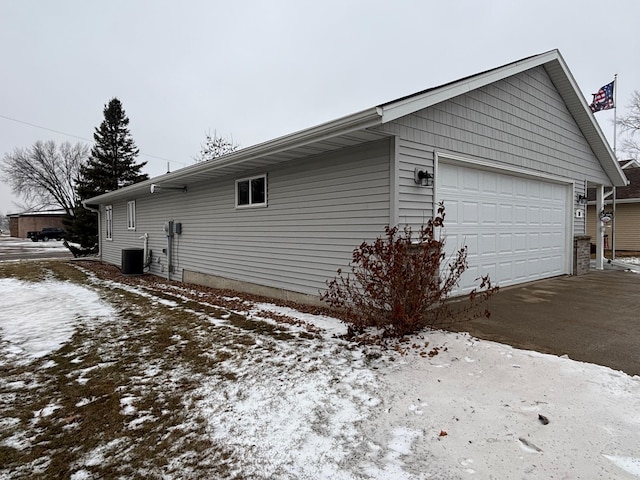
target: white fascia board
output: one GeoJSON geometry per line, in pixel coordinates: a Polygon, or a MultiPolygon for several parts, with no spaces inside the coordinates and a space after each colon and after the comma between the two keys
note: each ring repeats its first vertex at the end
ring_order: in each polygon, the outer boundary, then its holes
{"type": "MultiPolygon", "coordinates": [[[[379,125],[381,121],[382,111],[376,107],[348,116],[288,135],[251,147],[237,151],[214,160],[214,164],[202,169],[207,170],[234,165],[255,158],[276,154],[298,147],[302,147],[311,143],[326,140],[347,133],[379,125]]],[[[185,176],[192,172],[185,171],[181,176],[185,176]]],[[[183,172],[179,170],[176,174],[183,172]]],[[[181,178],[176,175],[176,179],[181,178]]]]}
{"type": "Polygon", "coordinates": [[[151,184],[160,184],[164,183],[181,184],[187,183],[190,177],[199,173],[211,171],[245,162],[263,156],[272,155],[351,132],[368,128],[374,126],[380,125],[382,116],[382,109],[375,107],[366,110],[287,135],[253,146],[242,149],[223,156],[217,159],[185,167],[174,172],[163,175],[111,192],[88,199],[83,204],[93,205],[102,204],[127,197],[132,197],[144,192],[149,192],[151,184]]]}
{"type": "Polygon", "coordinates": [[[535,56],[470,78],[426,92],[421,95],[412,96],[399,101],[388,104],[382,107],[383,111],[382,123],[386,123],[444,101],[469,92],[551,61],[558,58],[560,53],[556,50],[535,56]]]}

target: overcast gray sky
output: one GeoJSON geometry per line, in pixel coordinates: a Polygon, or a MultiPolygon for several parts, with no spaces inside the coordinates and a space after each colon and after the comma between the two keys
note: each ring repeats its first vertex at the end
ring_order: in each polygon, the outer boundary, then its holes
{"type": "MultiPolygon", "coordinates": [[[[636,0],[526,0],[451,0],[447,1],[375,0],[278,0],[270,1],[120,0],[98,1],[73,0],[0,0],[0,156],[18,147],[28,147],[38,140],[82,141],[76,138],[20,123],[24,122],[89,140],[102,119],[104,106],[113,96],[120,98],[130,120],[130,128],[150,176],[163,174],[170,159],[172,171],[192,163],[208,130],[229,136],[245,147],[324,122],[421,90],[556,48],[560,50],[587,100],[618,73],[618,115],[624,114],[633,90],[640,90],[640,2],[636,0]]],[[[0,182],[0,214],[17,211],[8,186],[0,182]]],[[[605,133],[612,141],[612,110],[595,114],[605,133]]]]}

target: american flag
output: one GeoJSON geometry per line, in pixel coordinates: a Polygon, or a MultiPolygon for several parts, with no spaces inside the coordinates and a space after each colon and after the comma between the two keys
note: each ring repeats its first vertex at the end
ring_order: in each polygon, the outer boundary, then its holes
{"type": "Polygon", "coordinates": [[[595,94],[593,94],[593,101],[590,107],[591,111],[595,113],[602,110],[605,110],[614,108],[614,81],[604,86],[595,94]]]}

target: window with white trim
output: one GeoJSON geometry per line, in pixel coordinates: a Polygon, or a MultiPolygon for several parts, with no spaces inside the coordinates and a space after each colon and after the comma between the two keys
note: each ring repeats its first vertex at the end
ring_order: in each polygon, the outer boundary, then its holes
{"type": "Polygon", "coordinates": [[[236,200],[236,208],[257,207],[267,207],[267,173],[257,176],[236,180],[235,186],[236,200]]]}
{"type": "Polygon", "coordinates": [[[113,224],[113,210],[112,205],[105,205],[105,239],[112,240],[113,224]]]}
{"type": "Polygon", "coordinates": [[[127,229],[130,230],[135,230],[136,228],[136,216],[135,201],[129,201],[127,204],[127,229]]]}

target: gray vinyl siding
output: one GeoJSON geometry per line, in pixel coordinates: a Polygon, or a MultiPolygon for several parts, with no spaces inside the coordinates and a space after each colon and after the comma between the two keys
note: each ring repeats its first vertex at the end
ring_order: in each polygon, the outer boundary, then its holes
{"type": "MultiPolygon", "coordinates": [[[[515,166],[539,173],[570,178],[575,184],[576,193],[584,192],[584,181],[607,185],[611,183],[543,67],[538,67],[398,119],[379,128],[398,137],[400,155],[399,162],[399,197],[398,216],[400,222],[416,226],[432,215],[433,189],[416,186],[413,180],[414,166],[426,167],[432,172],[434,167],[434,152],[452,153],[472,159],[484,159],[508,166],[515,166]]],[[[574,232],[584,234],[584,219],[574,219],[574,232]]]]}
{"type": "Polygon", "coordinates": [[[161,228],[168,219],[183,223],[182,234],[174,238],[174,279],[181,280],[182,269],[315,295],[325,286],[325,281],[335,275],[337,268],[347,266],[354,247],[381,234],[390,217],[390,139],[318,156],[284,163],[264,171],[252,171],[237,177],[225,177],[208,184],[188,185],[188,192],[162,191],[139,198],[136,203],[136,232],[126,230],[126,201],[113,204],[113,241],[103,241],[103,260],[119,265],[122,248],[143,247],[141,235],[149,233],[149,247],[153,252],[152,274],[167,275],[166,256],[161,252],[166,246],[166,238],[161,228]],[[267,207],[235,209],[235,179],[267,173],[267,207]]]}

